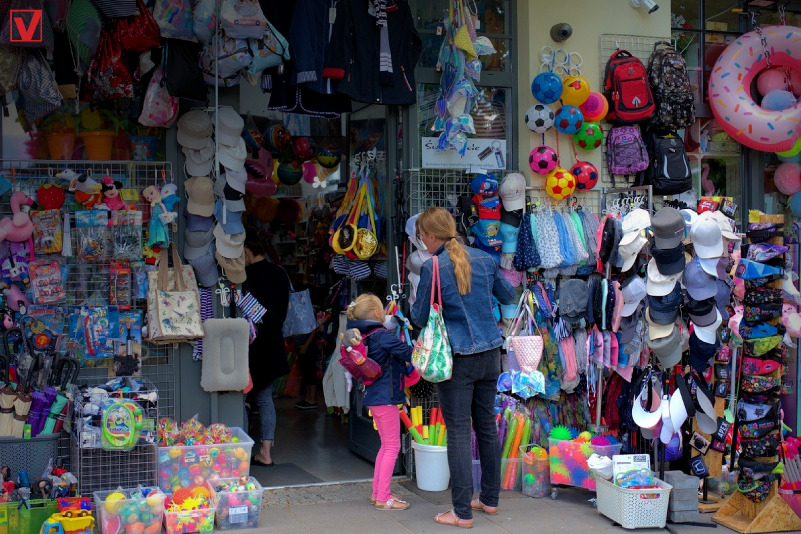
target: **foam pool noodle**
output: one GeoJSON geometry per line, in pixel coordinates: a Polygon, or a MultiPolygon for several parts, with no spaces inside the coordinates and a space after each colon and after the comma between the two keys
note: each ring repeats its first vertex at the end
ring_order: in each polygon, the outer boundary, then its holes
{"type": "Polygon", "coordinates": [[[532,426],[530,417],[526,414],[522,415],[525,419],[523,434],[521,440],[521,446],[527,446],[530,442],[531,432],[532,426]]]}
{"type": "MultiPolygon", "coordinates": [[[[523,421],[524,417],[522,414],[518,413],[516,418],[518,422],[518,426],[515,437],[513,441],[511,449],[509,452],[509,460],[513,460],[517,458],[517,454],[519,450],[521,440],[525,430],[526,423],[528,420],[523,421]]],[[[518,462],[512,461],[507,461],[506,470],[502,479],[502,489],[510,490],[514,489],[515,481],[517,472],[518,462]]]]}
{"type": "Polygon", "coordinates": [[[571,439],[571,437],[569,429],[561,425],[557,425],[552,428],[551,432],[549,437],[554,440],[560,441],[567,440],[571,439]]]}
{"type": "Polygon", "coordinates": [[[517,432],[517,428],[520,421],[515,417],[511,422],[507,433],[502,451],[502,459],[508,459],[511,446],[515,436],[517,432]]]}
{"type": "Polygon", "coordinates": [[[400,417],[409,432],[417,443],[424,444],[425,442],[422,436],[412,424],[412,422],[409,417],[405,412],[401,410],[400,413],[400,417]]]}

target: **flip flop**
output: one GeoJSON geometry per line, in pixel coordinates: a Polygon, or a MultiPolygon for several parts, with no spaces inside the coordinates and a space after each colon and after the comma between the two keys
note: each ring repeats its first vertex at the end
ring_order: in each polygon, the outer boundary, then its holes
{"type": "Polygon", "coordinates": [[[479,499],[475,499],[471,501],[471,509],[475,511],[479,511],[487,515],[497,515],[498,511],[498,507],[494,507],[483,504],[479,499]]]}
{"type": "Polygon", "coordinates": [[[473,519],[466,520],[458,517],[453,510],[437,514],[434,519],[436,523],[468,529],[473,527],[473,519]]]}
{"type": "Polygon", "coordinates": [[[259,461],[255,459],[251,459],[251,464],[257,466],[267,467],[271,467],[275,466],[275,462],[266,463],[259,461]]]}

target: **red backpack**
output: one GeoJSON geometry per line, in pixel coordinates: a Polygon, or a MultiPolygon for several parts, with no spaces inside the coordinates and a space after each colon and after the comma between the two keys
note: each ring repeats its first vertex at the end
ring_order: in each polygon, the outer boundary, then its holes
{"type": "Polygon", "coordinates": [[[606,117],[607,121],[622,124],[632,124],[646,121],[654,114],[655,104],[648,80],[647,71],[642,62],[626,50],[618,50],[610,58],[606,66],[604,84],[604,93],[610,105],[610,110],[606,117]]]}

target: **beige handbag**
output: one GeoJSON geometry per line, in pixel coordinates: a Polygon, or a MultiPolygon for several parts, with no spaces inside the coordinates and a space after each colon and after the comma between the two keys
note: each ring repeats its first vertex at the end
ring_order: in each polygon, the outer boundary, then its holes
{"type": "Polygon", "coordinates": [[[168,255],[166,250],[162,249],[159,259],[159,269],[149,274],[148,305],[148,340],[155,343],[173,343],[198,339],[204,336],[200,313],[200,298],[193,272],[190,266],[181,264],[176,248],[171,244],[173,263],[173,269],[168,268],[168,255]],[[187,272],[192,274],[187,277],[187,272]]]}

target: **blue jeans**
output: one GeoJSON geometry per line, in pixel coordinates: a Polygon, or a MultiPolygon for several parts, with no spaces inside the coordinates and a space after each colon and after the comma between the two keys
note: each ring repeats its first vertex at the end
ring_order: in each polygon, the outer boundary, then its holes
{"type": "Polygon", "coordinates": [[[452,500],[455,513],[460,519],[472,519],[470,503],[473,495],[471,442],[471,417],[477,438],[481,468],[481,489],[479,497],[484,505],[498,507],[500,487],[501,455],[494,409],[497,381],[500,371],[500,350],[497,348],[482,352],[454,357],[452,379],[437,384],[441,410],[447,427],[447,454],[451,478],[452,500]]]}
{"type": "Polygon", "coordinates": [[[275,430],[276,426],[276,412],[274,402],[272,397],[273,389],[273,383],[271,383],[257,393],[256,397],[260,415],[261,437],[261,441],[274,441],[275,430]]]}

